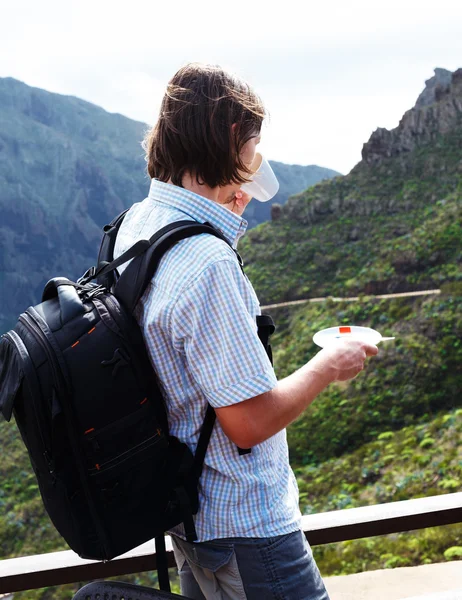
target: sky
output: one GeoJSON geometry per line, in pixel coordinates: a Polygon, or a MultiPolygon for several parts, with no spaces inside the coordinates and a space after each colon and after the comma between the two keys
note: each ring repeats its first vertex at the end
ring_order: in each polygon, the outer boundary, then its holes
{"type": "Polygon", "coordinates": [[[35,87],[82,98],[106,109],[152,125],[156,120],[162,96],[170,78],[185,63],[196,61],[219,64],[245,78],[263,100],[269,114],[262,131],[261,151],[269,159],[294,164],[317,164],[346,174],[361,158],[362,146],[377,127],[395,128],[406,110],[411,108],[436,66],[453,71],[462,66],[462,2],[458,0],[381,0],[286,0],[282,1],[238,0],[227,2],[204,0],[165,0],[162,4],[153,0],[78,0],[0,0],[0,77],[13,77],[35,87]]]}

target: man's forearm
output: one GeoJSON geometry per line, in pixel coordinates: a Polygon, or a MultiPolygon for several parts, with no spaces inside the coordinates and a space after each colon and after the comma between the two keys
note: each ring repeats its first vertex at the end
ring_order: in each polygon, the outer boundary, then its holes
{"type": "Polygon", "coordinates": [[[270,391],[235,405],[221,409],[217,409],[217,415],[224,431],[239,447],[251,447],[264,441],[283,429],[296,419],[311,403],[316,397],[334,378],[331,370],[319,368],[314,359],[284,379],[279,381],[276,387],[270,391]]]}
{"type": "Polygon", "coordinates": [[[273,390],[228,407],[216,409],[216,414],[224,432],[239,447],[251,447],[264,441],[286,427],[298,417],[327,385],[334,381],[346,381],[354,377],[363,370],[365,361],[368,356],[375,356],[378,351],[377,347],[361,340],[342,340],[322,350],[304,366],[278,383],[273,390]]]}

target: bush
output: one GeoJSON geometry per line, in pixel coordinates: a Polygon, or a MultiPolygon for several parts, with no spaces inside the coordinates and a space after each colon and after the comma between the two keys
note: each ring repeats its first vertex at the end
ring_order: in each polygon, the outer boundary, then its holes
{"type": "Polygon", "coordinates": [[[462,546],[454,546],[449,548],[444,552],[444,556],[446,560],[453,560],[462,559],[462,546]]]}
{"type": "Polygon", "coordinates": [[[435,441],[433,438],[425,438],[420,442],[419,446],[423,449],[428,448],[434,445],[435,441]]]}

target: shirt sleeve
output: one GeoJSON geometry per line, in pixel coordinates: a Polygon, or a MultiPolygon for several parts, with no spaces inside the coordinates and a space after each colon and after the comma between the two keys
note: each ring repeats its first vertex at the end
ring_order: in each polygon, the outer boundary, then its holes
{"type": "Polygon", "coordinates": [[[184,291],[174,308],[171,319],[172,335],[175,348],[184,355],[193,376],[214,408],[225,407],[245,400],[273,389],[277,383],[273,368],[257,333],[256,316],[248,310],[251,303],[250,294],[246,287],[250,285],[243,276],[238,264],[232,260],[222,260],[214,263],[205,269],[196,280],[184,291]]]}

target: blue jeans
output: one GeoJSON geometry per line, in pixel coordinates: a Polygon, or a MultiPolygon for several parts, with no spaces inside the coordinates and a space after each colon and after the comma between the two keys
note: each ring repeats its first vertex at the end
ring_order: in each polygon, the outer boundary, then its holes
{"type": "Polygon", "coordinates": [[[182,594],[193,600],[330,600],[310,548],[303,532],[298,531],[290,534],[267,538],[227,538],[198,543],[189,543],[175,536],[171,536],[179,574],[182,594]]]}

